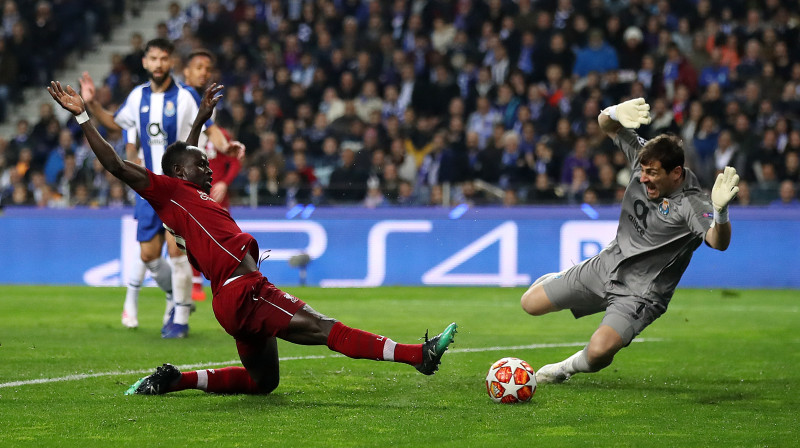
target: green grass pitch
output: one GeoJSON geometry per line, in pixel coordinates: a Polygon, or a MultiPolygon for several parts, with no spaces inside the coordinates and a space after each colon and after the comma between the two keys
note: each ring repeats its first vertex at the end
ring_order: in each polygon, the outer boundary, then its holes
{"type": "Polygon", "coordinates": [[[566,312],[536,318],[528,316],[518,307],[522,289],[398,287],[350,289],[286,288],[321,312],[347,323],[406,343],[417,342],[428,328],[433,335],[455,320],[460,330],[437,375],[426,377],[407,365],[337,357],[325,347],[297,346],[280,342],[282,384],[271,396],[222,396],[190,391],[151,397],[122,395],[129,384],[165,361],[182,366],[220,367],[237,358],[234,342],[215,321],[209,301],[198,304],[188,340],[161,340],[159,331],[163,300],[156,289],[145,289],[140,300],[140,329],[127,331],[118,323],[124,292],[121,288],[0,286],[0,446],[304,446],[400,446],[417,447],[552,446],[710,447],[800,446],[800,291],[762,291],[678,290],[668,311],[617,357],[610,368],[595,374],[576,376],[564,385],[540,385],[531,404],[496,405],[487,397],[483,381],[491,362],[505,356],[521,357],[536,368],[574,353],[598,325],[600,315],[575,320],[566,312]]]}

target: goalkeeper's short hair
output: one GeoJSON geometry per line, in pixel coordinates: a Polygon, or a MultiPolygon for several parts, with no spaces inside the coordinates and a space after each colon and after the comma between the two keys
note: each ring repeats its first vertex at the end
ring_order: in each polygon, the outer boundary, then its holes
{"type": "Polygon", "coordinates": [[[660,162],[665,171],[670,172],[677,166],[684,167],[685,157],[682,140],[677,136],[673,134],[662,134],[648,141],[642,148],[639,153],[640,163],[644,164],[648,164],[656,160],[660,162]]]}

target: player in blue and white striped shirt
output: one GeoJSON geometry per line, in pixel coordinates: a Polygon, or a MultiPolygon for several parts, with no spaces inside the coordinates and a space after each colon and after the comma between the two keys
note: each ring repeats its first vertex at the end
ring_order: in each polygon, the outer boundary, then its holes
{"type": "MultiPolygon", "coordinates": [[[[187,138],[199,107],[200,98],[195,90],[176,81],[171,74],[174,45],[167,39],[153,39],[147,43],[142,63],[149,76],[149,81],[134,88],[118,111],[114,114],[104,109],[94,98],[94,83],[86,72],[81,80],[81,92],[91,114],[108,128],[128,131],[128,143],[134,143],[138,137],[139,145],[137,158],[141,164],[157,174],[161,174],[161,158],[168,145],[187,138]]],[[[133,328],[138,326],[137,310],[139,289],[143,280],[146,268],[150,270],[155,281],[167,294],[167,300],[162,337],[169,338],[185,337],[188,333],[188,321],[191,305],[192,270],[185,253],[179,249],[170,235],[165,235],[163,224],[148,203],[138,196],[134,215],[138,221],[137,239],[140,243],[142,264],[133,267],[129,275],[129,285],[122,317],[123,325],[133,328]],[[160,256],[165,238],[172,263],[172,269],[160,256]]],[[[210,119],[206,124],[205,131],[211,141],[224,152],[233,149],[218,127],[210,119]]]]}

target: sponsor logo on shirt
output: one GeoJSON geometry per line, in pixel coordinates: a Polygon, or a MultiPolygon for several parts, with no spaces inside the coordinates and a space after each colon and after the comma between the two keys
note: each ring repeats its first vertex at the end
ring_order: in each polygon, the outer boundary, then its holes
{"type": "Polygon", "coordinates": [[[634,211],[635,217],[628,213],[628,220],[633,224],[635,231],[641,235],[639,236],[644,236],[644,233],[647,228],[646,216],[649,211],[644,201],[640,200],[636,200],[634,203],[634,211]]]}
{"type": "Polygon", "coordinates": [[[162,128],[160,123],[150,123],[147,128],[147,131],[149,135],[149,144],[151,147],[156,145],[167,146],[167,138],[166,134],[162,128]]]}

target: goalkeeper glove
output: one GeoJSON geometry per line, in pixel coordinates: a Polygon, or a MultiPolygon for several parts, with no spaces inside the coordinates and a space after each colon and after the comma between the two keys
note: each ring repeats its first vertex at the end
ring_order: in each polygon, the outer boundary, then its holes
{"type": "Polygon", "coordinates": [[[636,98],[605,109],[603,113],[607,115],[612,119],[619,122],[623,127],[635,129],[638,128],[643,124],[650,124],[651,120],[650,113],[650,107],[643,98],[636,98]]]}
{"type": "Polygon", "coordinates": [[[729,221],[727,207],[729,203],[739,191],[738,183],[739,177],[734,167],[726,166],[723,172],[718,174],[711,193],[711,198],[714,209],[714,221],[721,224],[729,221]]]}

